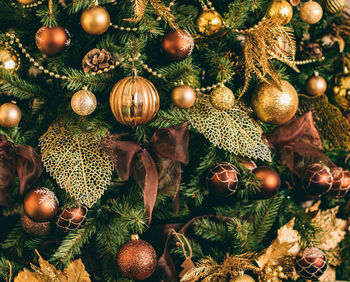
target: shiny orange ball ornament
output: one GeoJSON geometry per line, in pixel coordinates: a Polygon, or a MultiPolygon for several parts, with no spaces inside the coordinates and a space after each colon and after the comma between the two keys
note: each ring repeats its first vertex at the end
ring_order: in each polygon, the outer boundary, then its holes
{"type": "Polygon", "coordinates": [[[33,4],[39,0],[17,0],[17,2],[23,5],[28,5],[33,4]]]}
{"type": "Polygon", "coordinates": [[[109,28],[110,24],[110,16],[107,10],[103,7],[96,5],[86,10],[82,13],[80,20],[81,25],[84,30],[88,33],[94,35],[99,35],[104,33],[109,28]]]}
{"type": "Polygon", "coordinates": [[[55,55],[61,52],[70,45],[70,35],[68,31],[62,27],[58,26],[51,28],[44,26],[37,31],[35,39],[37,47],[42,53],[49,55],[55,55]]]}
{"type": "Polygon", "coordinates": [[[261,181],[260,192],[257,193],[257,197],[260,199],[266,199],[270,198],[276,194],[279,190],[281,184],[281,180],[279,175],[274,169],[267,166],[261,166],[253,170],[253,172],[260,181],[261,181]]]}
{"type": "Polygon", "coordinates": [[[191,35],[188,31],[184,30],[172,30],[165,34],[164,38],[162,39],[161,46],[163,51],[171,58],[175,60],[182,60],[190,56],[194,48],[194,41],[191,35]]]}
{"type": "Polygon", "coordinates": [[[63,231],[66,232],[77,229],[83,227],[86,221],[87,214],[88,210],[85,206],[76,206],[78,207],[70,208],[64,208],[60,214],[56,222],[57,227],[63,231]]]}
{"type": "Polygon", "coordinates": [[[7,127],[14,127],[18,125],[21,119],[22,115],[22,113],[18,106],[13,103],[5,103],[0,106],[0,126],[7,127]]]}
{"type": "Polygon", "coordinates": [[[193,88],[187,85],[181,85],[176,87],[172,90],[171,97],[172,101],[174,105],[180,108],[185,109],[192,107],[194,105],[196,98],[196,94],[193,88]]]}
{"type": "Polygon", "coordinates": [[[306,90],[309,95],[314,96],[318,96],[322,95],[326,92],[327,88],[327,83],[325,79],[316,72],[315,73],[315,74],[308,79],[306,83],[306,90]]]}
{"type": "Polygon", "coordinates": [[[21,225],[25,232],[33,236],[45,236],[49,234],[50,234],[51,228],[51,223],[50,221],[44,222],[38,222],[31,220],[24,212],[21,217],[21,225]]]}

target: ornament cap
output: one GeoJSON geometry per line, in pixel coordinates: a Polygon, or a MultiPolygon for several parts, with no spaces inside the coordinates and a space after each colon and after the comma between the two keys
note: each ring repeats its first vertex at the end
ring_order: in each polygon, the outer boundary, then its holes
{"type": "Polygon", "coordinates": [[[140,239],[138,234],[132,234],[131,236],[131,240],[139,240],[140,239]]]}
{"type": "Polygon", "coordinates": [[[344,66],[343,71],[344,75],[345,74],[349,73],[348,67],[346,66],[344,66]]]}
{"type": "Polygon", "coordinates": [[[319,73],[316,69],[314,72],[314,76],[319,76],[319,73]]]}

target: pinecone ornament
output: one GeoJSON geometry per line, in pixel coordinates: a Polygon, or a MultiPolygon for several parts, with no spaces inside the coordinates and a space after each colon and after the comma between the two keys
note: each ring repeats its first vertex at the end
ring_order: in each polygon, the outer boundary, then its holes
{"type": "Polygon", "coordinates": [[[327,260],[326,256],[322,251],[315,247],[309,247],[300,251],[296,257],[295,262],[295,268],[297,272],[302,278],[312,280],[317,280],[326,271],[327,267],[327,260]]]}
{"type": "Polygon", "coordinates": [[[100,50],[96,48],[88,52],[83,59],[82,64],[83,69],[85,73],[92,72],[97,72],[98,70],[102,70],[109,67],[109,66],[114,64],[114,59],[110,53],[104,49],[100,50]]]}
{"type": "Polygon", "coordinates": [[[321,46],[319,43],[307,42],[302,42],[299,47],[300,57],[302,60],[306,60],[312,58],[322,58],[323,54],[323,51],[321,46]]]}

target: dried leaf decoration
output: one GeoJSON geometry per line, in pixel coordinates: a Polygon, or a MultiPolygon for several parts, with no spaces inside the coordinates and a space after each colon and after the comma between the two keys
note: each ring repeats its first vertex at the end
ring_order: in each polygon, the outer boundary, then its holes
{"type": "Polygon", "coordinates": [[[192,126],[205,136],[212,143],[221,149],[225,149],[232,153],[246,157],[264,160],[271,161],[271,154],[268,148],[262,138],[262,130],[249,116],[242,105],[238,102],[230,109],[226,111],[221,111],[214,108],[210,104],[208,95],[198,94],[195,106],[189,111],[189,118],[192,126]]]}
{"type": "Polygon", "coordinates": [[[110,183],[113,169],[113,166],[107,154],[102,148],[99,141],[91,135],[85,133],[78,136],[74,136],[65,128],[55,124],[50,126],[48,130],[40,139],[39,145],[41,148],[42,160],[46,169],[62,188],[66,189],[66,191],[80,203],[90,207],[103,195],[104,191],[110,183]]]}

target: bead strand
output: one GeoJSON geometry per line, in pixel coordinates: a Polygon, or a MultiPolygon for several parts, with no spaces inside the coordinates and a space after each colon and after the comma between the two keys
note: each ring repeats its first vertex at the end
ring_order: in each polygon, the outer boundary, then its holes
{"type": "Polygon", "coordinates": [[[326,58],[323,56],[320,58],[312,58],[304,60],[294,61],[290,61],[286,59],[281,58],[274,53],[270,51],[268,53],[274,58],[284,63],[291,63],[295,65],[303,65],[316,62],[318,61],[322,61],[326,58]]]}
{"type": "Polygon", "coordinates": [[[160,78],[162,78],[162,74],[158,73],[151,68],[146,64],[145,64],[143,60],[140,60],[140,62],[145,70],[154,76],[160,78]]]}

